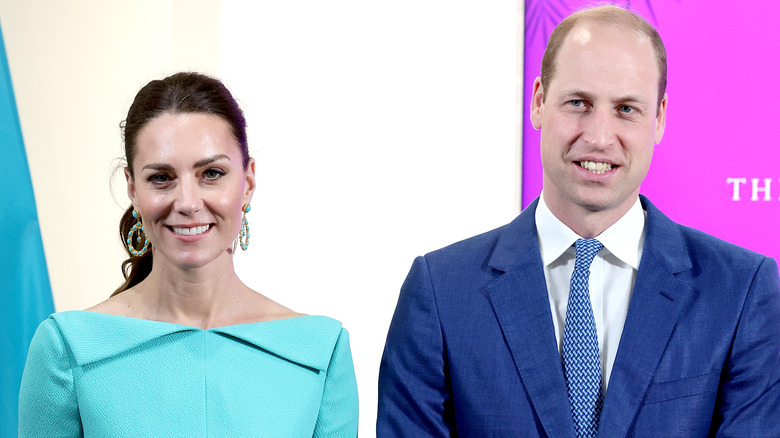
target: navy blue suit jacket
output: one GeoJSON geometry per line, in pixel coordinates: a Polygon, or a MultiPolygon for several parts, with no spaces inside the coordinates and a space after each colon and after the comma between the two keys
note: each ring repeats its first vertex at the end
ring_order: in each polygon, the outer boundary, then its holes
{"type": "MultiPolygon", "coordinates": [[[[552,321],[534,217],[536,201],[510,224],[417,258],[401,290],[382,359],[379,381],[378,437],[576,437],[552,321]]],[[[701,436],[780,437],[780,282],[775,261],[675,223],[642,197],[647,216],[646,238],[633,293],[603,406],[598,437],[696,437],[701,436]]]]}

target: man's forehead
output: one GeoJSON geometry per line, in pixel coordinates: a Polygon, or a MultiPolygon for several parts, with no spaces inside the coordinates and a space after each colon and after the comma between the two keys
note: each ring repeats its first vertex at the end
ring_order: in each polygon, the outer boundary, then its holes
{"type": "MultiPolygon", "coordinates": [[[[592,95],[605,77],[582,74],[588,71],[601,71],[610,72],[609,83],[609,96],[615,100],[645,101],[644,97],[638,100],[634,79],[645,76],[642,72],[656,72],[655,54],[649,38],[635,29],[615,23],[607,23],[585,20],[571,29],[557,55],[555,74],[547,85],[548,91],[555,87],[555,94],[574,95],[592,95]],[[567,78],[564,84],[558,82],[562,75],[567,78]]],[[[647,82],[656,86],[657,77],[647,82]]]]}
{"type": "Polygon", "coordinates": [[[646,45],[652,52],[652,44],[649,37],[638,29],[630,27],[628,24],[618,22],[612,23],[608,23],[586,19],[584,19],[573,27],[565,38],[563,45],[569,42],[574,43],[575,46],[584,46],[599,36],[603,36],[606,38],[617,41],[631,38],[639,44],[646,45]]]}
{"type": "Polygon", "coordinates": [[[614,57],[615,63],[619,65],[621,58],[630,57],[645,57],[655,64],[656,58],[650,38],[637,30],[618,24],[584,21],[572,29],[566,37],[558,53],[556,63],[565,63],[581,56],[589,57],[598,52],[609,52],[608,58],[614,57]]]}
{"type": "Polygon", "coordinates": [[[588,43],[592,37],[592,33],[587,27],[583,26],[579,26],[572,30],[571,37],[576,44],[583,45],[588,43]]]}

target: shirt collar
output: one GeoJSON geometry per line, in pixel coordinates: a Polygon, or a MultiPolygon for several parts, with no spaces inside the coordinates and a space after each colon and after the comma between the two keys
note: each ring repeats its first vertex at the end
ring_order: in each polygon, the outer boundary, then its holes
{"type": "MultiPolygon", "coordinates": [[[[609,252],[626,264],[638,270],[644,242],[646,214],[642,208],[638,198],[626,214],[615,223],[600,234],[597,238],[609,252]]],[[[548,266],[557,259],[573,245],[575,241],[581,237],[562,222],[552,213],[541,195],[535,213],[535,217],[541,255],[544,266],[548,266]]]]}

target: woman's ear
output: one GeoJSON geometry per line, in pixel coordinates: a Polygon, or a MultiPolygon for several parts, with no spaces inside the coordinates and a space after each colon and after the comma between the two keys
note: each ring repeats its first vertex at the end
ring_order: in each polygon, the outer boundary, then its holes
{"type": "Polygon", "coordinates": [[[244,200],[243,204],[250,204],[254,191],[256,187],[255,168],[255,160],[252,158],[250,158],[247,164],[245,172],[245,185],[244,200]]]}
{"type": "Polygon", "coordinates": [[[133,176],[131,174],[128,168],[125,168],[124,171],[127,183],[127,193],[129,198],[133,203],[134,205],[135,201],[135,188],[133,176]]]}

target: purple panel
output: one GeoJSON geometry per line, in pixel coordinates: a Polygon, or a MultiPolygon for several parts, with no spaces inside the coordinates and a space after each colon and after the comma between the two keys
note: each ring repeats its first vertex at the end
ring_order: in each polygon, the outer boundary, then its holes
{"type": "MultiPolygon", "coordinates": [[[[635,0],[627,3],[657,27],[666,45],[669,66],[667,91],[669,98],[665,136],[656,148],[650,172],[641,189],[657,206],[675,221],[697,228],[758,252],[780,259],[780,234],[776,225],[780,220],[780,145],[774,133],[780,122],[780,39],[777,35],[777,24],[780,19],[780,2],[758,1],[751,2],[676,0],[635,0]]],[[[541,192],[542,174],[539,153],[539,133],[530,125],[529,110],[533,80],[539,75],[544,46],[555,24],[565,16],[589,2],[580,0],[526,0],[524,93],[523,178],[522,205],[526,206],[541,192]]]]}

